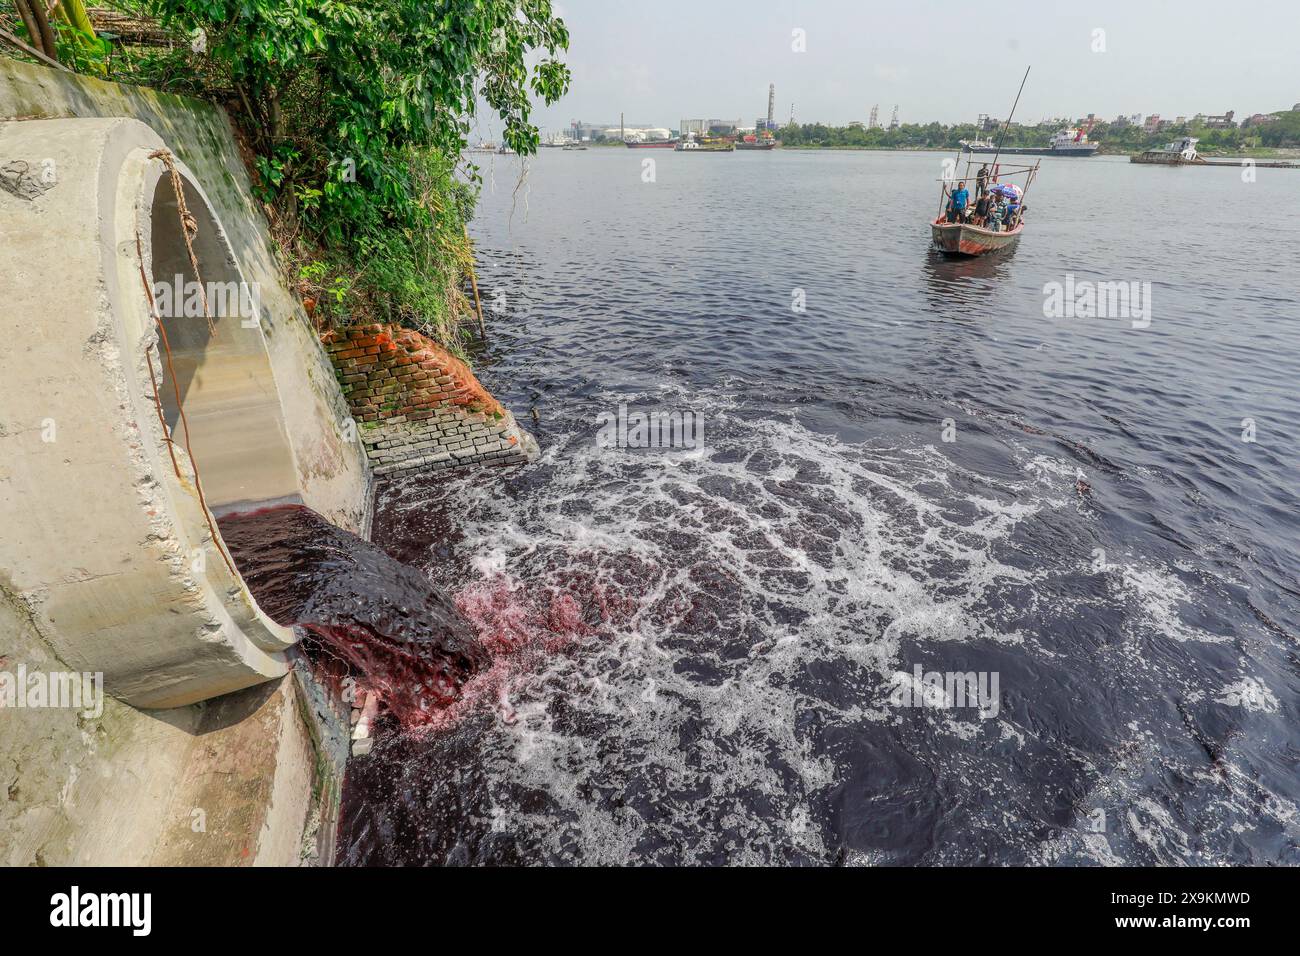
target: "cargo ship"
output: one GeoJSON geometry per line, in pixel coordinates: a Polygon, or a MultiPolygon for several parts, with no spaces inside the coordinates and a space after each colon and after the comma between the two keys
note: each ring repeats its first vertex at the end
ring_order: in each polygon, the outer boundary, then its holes
{"type": "Polygon", "coordinates": [[[960,140],[962,151],[972,153],[999,153],[1007,155],[1063,156],[1082,157],[1095,155],[1100,145],[1089,142],[1087,132],[1077,127],[1066,127],[1057,132],[1052,139],[1050,145],[1044,148],[1024,147],[1004,147],[999,150],[996,144],[981,140],[960,140]]]}
{"type": "Polygon", "coordinates": [[[625,145],[630,149],[670,149],[675,148],[679,141],[677,138],[664,140],[649,140],[645,141],[625,140],[625,145]]]}

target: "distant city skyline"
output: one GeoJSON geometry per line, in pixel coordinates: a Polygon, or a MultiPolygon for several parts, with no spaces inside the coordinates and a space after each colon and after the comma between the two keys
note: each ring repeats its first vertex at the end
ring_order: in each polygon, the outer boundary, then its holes
{"type": "MultiPolygon", "coordinates": [[[[866,119],[875,104],[885,125],[897,103],[900,123],[972,123],[981,112],[1005,119],[1026,66],[1034,67],[1015,119],[1030,124],[1046,118],[1159,114],[1168,118],[1235,111],[1238,117],[1287,109],[1300,100],[1300,60],[1293,51],[1300,28],[1300,2],[1268,0],[1237,11],[1203,0],[1081,3],[1058,0],[1004,0],[979,19],[974,4],[924,0],[866,6],[857,0],[661,0],[648,4],[584,0],[564,0],[555,7],[572,34],[566,60],[574,74],[570,92],[560,103],[535,110],[533,121],[547,133],[564,131],[572,120],[617,124],[621,112],[632,122],[676,128],[682,118],[741,118],[748,124],[766,113],[768,83],[776,83],[776,121],[795,120],[841,126],[866,119]],[[999,34],[974,33],[978,23],[999,34]]],[[[493,133],[500,123],[483,110],[478,130],[493,133]]]]}

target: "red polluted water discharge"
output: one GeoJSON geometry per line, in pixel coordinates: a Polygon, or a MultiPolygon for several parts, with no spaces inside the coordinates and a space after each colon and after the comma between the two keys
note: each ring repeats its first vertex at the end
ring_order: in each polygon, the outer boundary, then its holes
{"type": "Polygon", "coordinates": [[[467,681],[490,665],[490,656],[452,602],[417,569],[396,560],[358,536],[338,528],[307,507],[288,505],[223,516],[217,522],[231,555],[255,600],[265,613],[282,626],[298,625],[307,632],[303,647],[315,663],[339,677],[352,675],[364,691],[377,693],[386,708],[404,728],[429,724],[460,698],[467,681]]]}

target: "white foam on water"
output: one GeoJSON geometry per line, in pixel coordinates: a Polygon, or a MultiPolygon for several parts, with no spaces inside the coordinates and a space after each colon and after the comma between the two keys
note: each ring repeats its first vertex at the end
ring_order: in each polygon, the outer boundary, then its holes
{"type": "Polygon", "coordinates": [[[1279,711],[1279,701],[1268,687],[1255,679],[1247,677],[1234,683],[1229,684],[1221,689],[1215,701],[1226,706],[1241,707],[1251,711],[1273,714],[1279,711]]]}
{"type": "Polygon", "coordinates": [[[1123,565],[1118,568],[1120,588],[1139,606],[1141,626],[1177,641],[1196,641],[1210,643],[1223,643],[1232,640],[1230,636],[1213,634],[1186,624],[1179,611],[1180,605],[1192,605],[1195,599],[1188,587],[1173,574],[1159,567],[1135,565],[1123,565]]]}
{"type": "MultiPolygon", "coordinates": [[[[826,858],[829,850],[807,811],[843,781],[834,758],[814,751],[808,721],[845,730],[896,723],[901,717],[889,697],[898,680],[912,680],[903,647],[919,647],[940,658],[959,646],[970,660],[982,646],[1049,656],[1017,623],[1037,608],[1039,586],[1071,573],[1092,556],[1062,555],[1023,568],[1003,559],[1019,529],[1050,510],[1078,508],[1076,464],[1040,455],[1022,456],[1023,481],[993,479],[962,469],[937,447],[852,443],[808,429],[792,415],[756,420],[739,417],[729,397],[697,394],[671,384],[653,395],[606,395],[602,404],[688,408],[705,416],[706,447],[663,466],[653,458],[595,444],[595,426],[554,437],[535,468],[547,476],[512,498],[481,482],[458,485],[452,501],[469,564],[483,580],[510,574],[512,587],[565,591],[576,577],[624,612],[597,626],[598,635],[514,678],[508,692],[511,720],[496,720],[483,741],[499,824],[543,846],[550,858],[597,864],[647,860],[749,863],[826,858]],[[543,809],[525,809],[504,795],[508,786],[545,794],[543,809]]],[[[1031,729],[1006,718],[979,722],[938,709],[924,715],[933,734],[964,746],[947,771],[984,795],[991,814],[1006,814],[1019,792],[1012,772],[992,772],[974,759],[986,740],[1015,751],[1048,745],[1031,729]]],[[[1173,574],[1136,560],[1112,571],[1131,628],[1181,641],[1223,641],[1184,622],[1178,610],[1194,596],[1173,574]]],[[[1146,850],[1162,861],[1187,855],[1189,839],[1174,819],[1117,785],[1114,773],[1103,782],[1146,850]]],[[[1081,829],[1024,851],[1046,863],[1071,854],[1110,864],[1125,857],[1110,841],[1081,829]]],[[[1138,646],[1118,649],[1134,669],[1150,666],[1138,646]]],[[[1078,753],[1076,764],[1091,768],[1090,755],[1078,753]]],[[[1029,822],[1007,818],[1008,832],[1029,822]]],[[[1155,761],[1153,741],[1141,751],[1155,761]]]]}
{"type": "MultiPolygon", "coordinates": [[[[792,419],[749,422],[731,417],[727,402],[694,398],[706,424],[707,447],[659,468],[630,452],[596,447],[593,434],[570,434],[550,445],[543,461],[556,467],[541,496],[515,502],[470,484],[459,490],[460,529],[473,568],[485,578],[508,568],[515,577],[560,588],[567,573],[589,574],[597,587],[635,600],[635,611],[575,653],[556,657],[512,692],[513,721],[494,726],[492,745],[503,747],[493,765],[511,782],[545,792],[550,805],[542,815],[505,807],[511,825],[544,835],[559,856],[576,852],[587,862],[615,862],[680,830],[705,829],[722,841],[731,862],[772,860],[783,845],[818,857],[827,851],[803,807],[837,783],[834,762],[813,752],[799,719],[811,713],[844,726],[892,720],[889,680],[911,663],[899,659],[900,643],[1019,642],[1017,631],[998,627],[987,600],[1002,587],[1032,584],[1034,573],[1005,564],[992,553],[1040,504],[1015,498],[1019,488],[967,497],[965,518],[954,518],[948,504],[955,467],[936,447],[874,449],[810,431],[792,419]],[[595,739],[575,732],[551,712],[560,700],[600,728],[595,739]],[[645,794],[637,808],[604,806],[591,792],[606,787],[645,794]],[[809,669],[819,663],[833,667],[848,690],[809,686],[809,669]],[[938,588],[928,568],[941,563],[945,576],[938,588]],[[694,619],[721,613],[717,629],[694,619]],[[786,607],[789,621],[774,614],[773,603],[786,607]]],[[[979,730],[936,714],[939,731],[966,739],[979,730]]],[[[662,395],[611,399],[671,407],[662,395]]],[[[689,863],[697,849],[683,838],[673,857],[689,863]]],[[[699,847],[701,861],[718,845],[699,847]]]]}

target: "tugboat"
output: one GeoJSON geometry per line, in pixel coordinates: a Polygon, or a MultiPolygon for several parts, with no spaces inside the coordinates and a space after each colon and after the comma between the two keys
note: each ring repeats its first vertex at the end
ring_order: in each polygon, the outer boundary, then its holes
{"type": "Polygon", "coordinates": [[[763,135],[747,134],[734,144],[737,150],[758,151],[767,151],[775,149],[779,144],[772,135],[766,133],[763,135]]]}
{"type": "Polygon", "coordinates": [[[998,149],[997,145],[983,140],[960,141],[962,151],[972,153],[998,153],[1011,155],[1060,156],[1085,157],[1095,155],[1100,144],[1088,142],[1087,131],[1076,127],[1064,127],[1056,133],[1047,148],[1037,148],[1027,147],[998,149]]]}
{"type": "Polygon", "coordinates": [[[728,140],[710,141],[712,140],[698,141],[693,135],[685,141],[679,142],[675,147],[676,151],[692,153],[711,153],[734,152],[737,144],[728,140]]]}

